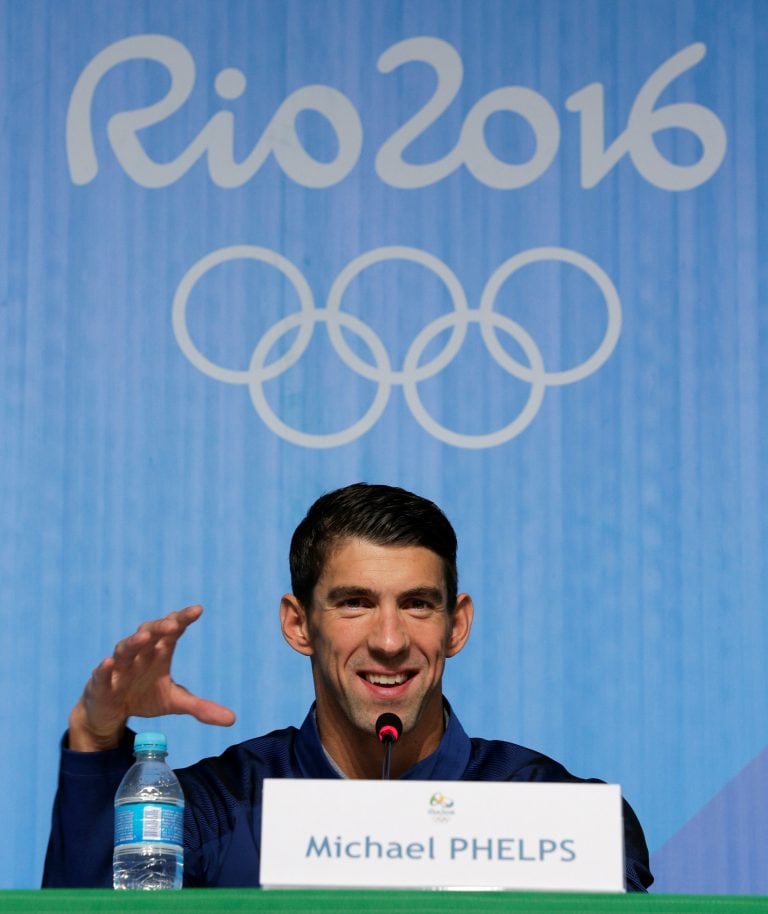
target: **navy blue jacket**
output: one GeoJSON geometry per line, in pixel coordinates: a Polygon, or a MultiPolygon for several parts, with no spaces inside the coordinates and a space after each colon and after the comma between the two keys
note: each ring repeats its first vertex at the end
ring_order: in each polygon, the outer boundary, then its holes
{"type": "MultiPolygon", "coordinates": [[[[184,886],[259,886],[262,786],[265,777],[338,778],[321,745],[312,708],[300,729],[289,727],[230,747],[219,757],[205,759],[177,772],[186,799],[184,886]]],[[[43,879],[43,887],[110,887],[112,883],[113,797],[132,760],[133,735],[129,733],[119,748],[105,752],[81,753],[62,748],[59,779],[43,879]]],[[[580,782],[555,760],[515,744],[468,737],[453,712],[438,749],[405,773],[403,779],[426,780],[580,782]]],[[[645,891],[652,881],[647,847],[640,824],[630,806],[624,802],[625,857],[625,879],[627,891],[645,891]]]]}

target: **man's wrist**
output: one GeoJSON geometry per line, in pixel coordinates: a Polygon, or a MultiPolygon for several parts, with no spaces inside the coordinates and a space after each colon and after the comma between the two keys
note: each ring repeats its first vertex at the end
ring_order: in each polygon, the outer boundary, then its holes
{"type": "Polygon", "coordinates": [[[119,746],[125,733],[126,721],[114,730],[100,733],[95,732],[88,726],[85,711],[80,701],[69,715],[69,726],[67,738],[69,749],[78,752],[96,752],[114,749],[119,746]]]}

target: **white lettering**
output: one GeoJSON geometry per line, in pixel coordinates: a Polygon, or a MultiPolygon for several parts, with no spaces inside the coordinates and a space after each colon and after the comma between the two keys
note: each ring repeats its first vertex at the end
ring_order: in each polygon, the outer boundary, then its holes
{"type": "MultiPolygon", "coordinates": [[[[165,66],[171,78],[171,85],[165,97],[155,104],[123,115],[109,131],[114,150],[115,136],[119,144],[115,152],[124,168],[130,175],[134,159],[145,160],[146,156],[132,132],[162,121],[181,107],[191,92],[195,78],[195,66],[192,56],[183,44],[169,37],[149,34],[129,37],[116,42],[103,50],[87,65],[74,87],[68,108],[66,124],[66,145],[71,178],[74,184],[87,184],[95,178],[99,170],[94,146],[91,118],[93,97],[99,83],[106,73],[119,64],[132,60],[143,59],[155,60],[165,66]],[[122,135],[126,135],[124,148],[120,140],[122,135]]],[[[179,177],[192,163],[193,159],[176,171],[175,176],[179,177]]],[[[174,181],[173,177],[167,181],[144,185],[157,186],[174,181]]]]}
{"type": "Polygon", "coordinates": [[[581,185],[585,188],[595,187],[628,151],[636,168],[649,183],[666,190],[681,191],[701,185],[717,171],[725,155],[727,142],[725,130],[720,120],[712,111],[698,104],[686,103],[671,104],[654,109],[660,95],[674,79],[700,62],[706,54],[706,46],[697,42],[678,52],[655,71],[642,87],[631,109],[626,130],[606,149],[604,133],[604,90],[602,84],[594,83],[571,95],[566,102],[566,109],[580,114],[581,160],[581,185]],[[697,163],[690,165],[676,165],[660,154],[653,140],[654,133],[666,129],[682,129],[693,133],[701,142],[702,152],[697,163]]]}
{"type": "MultiPolygon", "coordinates": [[[[363,144],[363,128],[356,110],[347,97],[337,90],[325,85],[305,86],[292,94],[282,103],[261,140],[267,139],[276,159],[287,175],[297,183],[314,188],[328,187],[341,181],[356,165],[363,144]],[[305,151],[295,129],[295,117],[303,110],[313,110],[323,115],[335,131],[339,146],[335,160],[329,163],[318,162],[305,151]]],[[[260,166],[260,162],[249,172],[244,173],[239,183],[245,183],[260,166]]]]}
{"type": "MultiPolygon", "coordinates": [[[[118,41],[101,52],[85,68],[73,90],[67,116],[67,151],[71,178],[74,184],[87,184],[97,176],[98,164],[94,144],[91,112],[94,93],[103,76],[114,67],[129,60],[148,59],[162,63],[171,78],[171,86],[164,98],[152,105],[115,114],[108,120],[107,133],[113,152],[127,175],[139,185],[149,188],[169,186],[181,178],[201,156],[207,153],[209,173],[214,184],[227,189],[243,185],[259,170],[271,151],[288,177],[308,187],[319,188],[339,183],[355,166],[362,146],[363,130],[356,110],[343,94],[328,86],[307,86],[291,94],[280,106],[254,148],[244,161],[236,163],[233,157],[234,114],[225,110],[214,114],[196,137],[178,157],[168,163],[158,163],[147,154],[138,136],[139,131],[159,123],[178,110],[190,95],[195,81],[195,64],[189,52],[179,41],[160,35],[140,35],[118,41]],[[295,128],[296,117],[302,110],[313,110],[324,116],[335,132],[339,148],[334,160],[327,163],[318,161],[305,152],[295,128]]],[[[229,68],[218,74],[214,85],[221,98],[236,98],[245,90],[245,77],[239,70],[229,68]]]]}
{"type": "Polygon", "coordinates": [[[470,172],[482,183],[498,189],[512,189],[522,187],[535,181],[548,169],[558,150],[560,139],[560,127],[556,113],[547,100],[534,91],[524,87],[505,87],[489,93],[476,103],[467,115],[461,135],[461,146],[465,163],[470,172]],[[485,143],[484,134],[485,124],[490,114],[505,110],[521,115],[532,129],[536,138],[536,150],[528,162],[520,164],[503,163],[492,154],[485,143]]]}
{"type": "MultiPolygon", "coordinates": [[[[171,84],[160,101],[111,115],[105,130],[115,157],[128,177],[145,188],[161,188],[176,182],[204,155],[212,182],[222,188],[238,188],[254,177],[271,153],[287,177],[306,188],[327,188],[340,182],[357,166],[365,135],[357,110],[346,95],[328,85],[307,85],[291,93],[277,109],[250,153],[240,163],[234,160],[235,114],[226,110],[214,112],[195,138],[171,161],[157,162],[146,152],[139,133],[166,120],[188,100],[195,85],[195,63],[186,46],[169,36],[146,34],[120,39],[97,54],[84,69],[71,93],[66,122],[66,146],[71,180],[79,186],[93,181],[99,170],[93,134],[92,111],[94,96],[104,76],[119,64],[148,59],[164,66],[171,84]],[[318,113],[334,133],[338,147],[333,161],[320,161],[305,148],[296,129],[297,117],[307,111],[318,113]]],[[[509,190],[526,186],[541,177],[552,164],[560,144],[560,124],[552,104],[537,92],[523,86],[504,86],[485,94],[468,112],[454,147],[440,159],[424,164],[411,164],[403,158],[409,146],[433,126],[456,99],[463,81],[463,61],[454,47],[439,38],[424,36],[398,42],[379,56],[378,69],[386,74],[409,62],[428,63],[438,79],[430,99],[383,143],[375,159],[376,173],[385,184],[404,189],[422,188],[439,182],[464,165],[477,181],[490,187],[509,190]],[[534,151],[526,162],[501,161],[488,147],[484,134],[490,116],[503,111],[521,117],[535,135],[534,151]]],[[[725,155],[728,140],[723,124],[713,111],[693,102],[657,106],[659,97],[675,79],[699,63],[707,53],[704,45],[696,42],[670,57],[645,82],[632,105],[625,130],[606,146],[604,86],[595,82],[572,94],[566,101],[566,109],[579,114],[581,187],[594,188],[627,153],[644,180],[664,190],[683,191],[703,184],[717,171],[725,155]],[[695,136],[702,148],[697,162],[679,165],[669,160],[657,148],[654,137],[661,130],[683,130],[695,136]]],[[[221,100],[234,100],[246,91],[247,79],[240,69],[228,67],[214,76],[214,90],[221,100]]]]}
{"type": "Polygon", "coordinates": [[[457,95],[463,79],[463,66],[461,58],[455,49],[445,41],[436,38],[423,37],[405,40],[394,45],[382,54],[378,62],[380,72],[388,73],[407,62],[422,61],[429,63],[435,71],[437,78],[437,85],[434,93],[427,103],[383,144],[376,158],[376,171],[383,182],[395,187],[411,189],[427,186],[437,182],[448,176],[461,165],[462,159],[459,145],[440,160],[426,165],[414,165],[406,163],[402,157],[403,151],[442,115],[457,95]]]}
{"type": "Polygon", "coordinates": [[[378,65],[380,72],[387,73],[407,62],[420,61],[430,64],[437,75],[437,85],[434,93],[427,103],[383,144],[376,159],[376,172],[384,182],[399,188],[419,188],[438,182],[464,164],[477,180],[489,186],[501,189],[514,189],[533,182],[549,167],[558,149],[560,132],[557,115],[547,100],[532,90],[522,87],[504,87],[488,93],[475,104],[466,117],[459,140],[453,150],[437,162],[417,166],[405,162],[402,155],[408,145],[424,133],[445,111],[456,97],[463,79],[463,64],[456,50],[447,42],[433,38],[422,37],[403,41],[389,48],[379,59],[378,65]],[[502,162],[491,153],[485,141],[484,131],[486,122],[491,115],[501,111],[517,113],[526,120],[536,136],[536,150],[529,162],[518,165],[502,162]]]}

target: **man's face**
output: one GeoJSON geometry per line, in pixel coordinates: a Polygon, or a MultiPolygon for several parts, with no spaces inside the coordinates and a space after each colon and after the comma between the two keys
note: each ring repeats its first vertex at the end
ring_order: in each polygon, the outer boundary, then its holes
{"type": "Polygon", "coordinates": [[[359,538],[342,539],[331,551],[314,591],[311,610],[305,624],[306,641],[301,651],[312,657],[318,719],[327,749],[326,734],[336,733],[350,734],[350,724],[370,738],[377,718],[384,711],[394,712],[401,718],[405,735],[415,732],[419,740],[435,748],[443,729],[441,681],[446,657],[458,653],[466,640],[471,622],[471,600],[460,594],[454,613],[448,613],[442,558],[424,547],[381,546],[359,538]]]}

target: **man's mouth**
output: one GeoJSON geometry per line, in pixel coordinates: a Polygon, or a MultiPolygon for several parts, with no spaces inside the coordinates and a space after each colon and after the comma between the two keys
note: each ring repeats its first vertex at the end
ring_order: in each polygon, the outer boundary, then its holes
{"type": "Polygon", "coordinates": [[[389,674],[381,673],[365,673],[361,674],[366,681],[373,685],[388,687],[393,687],[401,685],[410,678],[410,674],[402,672],[389,674]]]}

